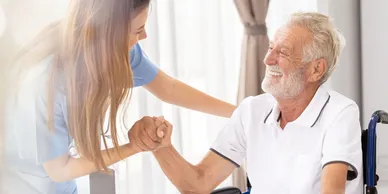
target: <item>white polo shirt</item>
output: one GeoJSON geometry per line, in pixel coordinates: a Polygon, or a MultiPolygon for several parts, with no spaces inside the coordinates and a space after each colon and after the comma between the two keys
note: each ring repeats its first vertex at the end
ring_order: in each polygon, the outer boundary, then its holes
{"type": "Polygon", "coordinates": [[[359,110],[356,103],[334,91],[328,91],[320,86],[310,103],[299,118],[289,124],[282,130],[279,124],[280,113],[277,102],[271,95],[267,94],[246,98],[234,113],[232,117],[213,145],[211,150],[238,166],[246,159],[248,176],[252,186],[252,194],[317,194],[321,192],[321,176],[323,167],[328,164],[337,162],[346,163],[349,167],[348,177],[354,179],[346,182],[346,194],[362,194],[363,188],[361,133],[359,118],[359,110]]]}

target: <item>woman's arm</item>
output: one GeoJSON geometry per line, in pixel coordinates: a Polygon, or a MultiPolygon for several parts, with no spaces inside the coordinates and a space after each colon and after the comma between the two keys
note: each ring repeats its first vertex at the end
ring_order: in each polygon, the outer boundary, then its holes
{"type": "MultiPolygon", "coordinates": [[[[68,154],[66,154],[58,158],[47,162],[43,164],[44,168],[50,179],[56,182],[64,182],[72,180],[92,173],[102,169],[97,169],[95,165],[90,161],[84,157],[76,158],[69,157],[68,154]]],[[[123,158],[121,158],[118,152],[114,148],[110,148],[107,152],[107,150],[102,151],[102,155],[108,167],[109,166],[125,158],[129,157],[139,152],[137,148],[131,144],[127,144],[119,147],[120,153],[123,158]],[[110,157],[107,156],[109,151],[110,157]]]]}
{"type": "Polygon", "coordinates": [[[214,115],[225,117],[230,117],[236,108],[236,106],[220,100],[210,96],[182,82],[171,77],[164,73],[163,71],[159,70],[154,80],[144,86],[144,87],[153,94],[164,102],[190,109],[214,115]]]}
{"type": "MultiPolygon", "coordinates": [[[[155,124],[154,118],[149,117],[144,117],[135,123],[132,127],[128,133],[131,143],[123,145],[118,148],[119,152],[114,148],[111,148],[107,150],[102,151],[102,155],[107,167],[135,154],[145,150],[152,150],[160,145],[160,138],[163,136],[154,132],[162,123],[155,124]],[[142,140],[138,141],[134,141],[132,137],[142,137],[142,140]]],[[[43,164],[46,172],[52,180],[58,182],[62,182],[72,180],[79,177],[87,175],[103,169],[97,169],[93,162],[84,157],[76,158],[69,157],[67,153],[53,160],[48,161],[43,164]]]]}

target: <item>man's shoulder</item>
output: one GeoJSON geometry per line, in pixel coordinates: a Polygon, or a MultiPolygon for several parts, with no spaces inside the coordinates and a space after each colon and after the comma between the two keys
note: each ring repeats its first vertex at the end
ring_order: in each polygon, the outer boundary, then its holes
{"type": "Polygon", "coordinates": [[[358,106],[356,102],[348,97],[334,90],[329,90],[327,91],[330,96],[330,100],[328,104],[328,105],[330,108],[331,109],[338,109],[339,112],[347,107],[352,106],[356,106],[358,109],[358,106]]]}
{"type": "Polygon", "coordinates": [[[239,108],[239,109],[246,110],[251,110],[250,112],[254,111],[255,112],[260,112],[267,113],[269,109],[270,110],[271,110],[276,102],[275,98],[270,94],[266,93],[255,96],[251,96],[247,97],[240,103],[239,108]]]}
{"type": "Polygon", "coordinates": [[[327,90],[328,93],[330,97],[330,99],[327,105],[323,114],[324,120],[329,123],[333,121],[337,118],[344,114],[349,115],[357,115],[358,118],[360,114],[359,112],[359,108],[356,102],[348,97],[336,91],[332,90],[327,90]]]}

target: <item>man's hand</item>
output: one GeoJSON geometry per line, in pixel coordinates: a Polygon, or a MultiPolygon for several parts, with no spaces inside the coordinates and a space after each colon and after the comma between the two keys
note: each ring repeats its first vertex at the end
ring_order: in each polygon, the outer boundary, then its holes
{"type": "Polygon", "coordinates": [[[153,118],[155,121],[155,123],[158,127],[157,131],[157,135],[162,138],[161,140],[161,144],[159,148],[166,147],[171,145],[171,138],[173,126],[166,120],[162,117],[153,117],[153,118]]]}
{"type": "Polygon", "coordinates": [[[128,133],[128,136],[130,140],[130,144],[136,147],[137,151],[141,152],[144,151],[153,151],[166,146],[170,145],[171,143],[170,137],[172,132],[172,127],[169,122],[165,121],[163,117],[143,117],[141,120],[137,121],[128,133]]]}

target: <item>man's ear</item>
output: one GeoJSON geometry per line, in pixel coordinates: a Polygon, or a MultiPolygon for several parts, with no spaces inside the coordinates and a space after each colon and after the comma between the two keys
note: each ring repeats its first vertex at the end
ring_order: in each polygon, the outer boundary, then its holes
{"type": "Polygon", "coordinates": [[[327,70],[327,61],[325,59],[321,58],[312,62],[311,66],[310,67],[310,75],[308,79],[309,82],[316,82],[322,79],[327,70]]]}

